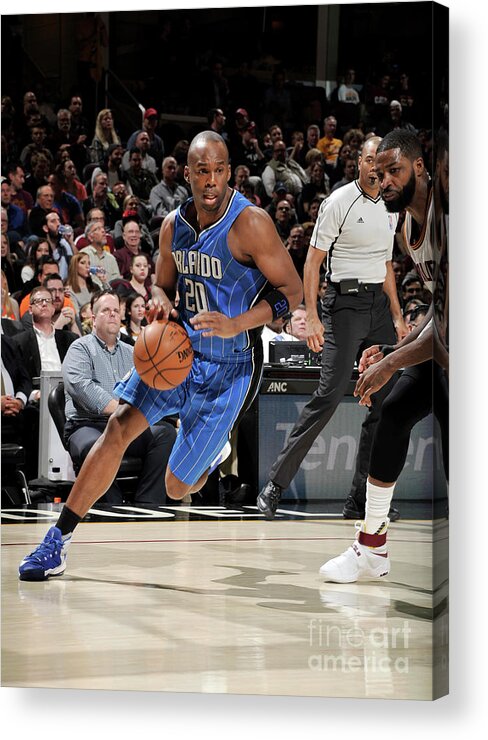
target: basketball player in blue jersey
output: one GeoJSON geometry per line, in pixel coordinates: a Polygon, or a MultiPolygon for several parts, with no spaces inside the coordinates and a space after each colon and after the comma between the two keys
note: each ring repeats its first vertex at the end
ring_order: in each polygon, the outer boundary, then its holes
{"type": "Polygon", "coordinates": [[[288,253],[283,247],[272,221],[265,211],[256,207],[228,185],[231,175],[228,152],[225,141],[215,132],[205,131],[194,138],[189,148],[185,177],[191,186],[193,197],[165,218],[160,233],[160,246],[149,314],[150,321],[160,318],[179,318],[191,336],[195,357],[189,377],[178,388],[161,392],[147,387],[134,371],[114,388],[120,404],[109,420],[105,431],[87,457],[58,520],[39,547],[22,561],[19,570],[21,580],[42,580],[62,573],[66,566],[66,552],[74,529],[91,507],[112,484],[127,446],[151,424],[166,416],[179,414],[180,427],[165,473],[166,491],[171,498],[179,500],[203,487],[210,469],[221,461],[231,430],[258,390],[262,367],[261,326],[294,309],[302,299],[302,284],[288,253]]]}
{"type": "MultiPolygon", "coordinates": [[[[360,375],[354,394],[362,405],[369,406],[373,395],[400,369],[406,368],[383,403],[372,446],[366,496],[365,520],[361,523],[356,540],[343,554],[325,563],[319,570],[326,580],[343,583],[380,578],[388,574],[390,566],[386,545],[386,537],[389,520],[387,516],[397,480],[405,464],[411,430],[416,423],[429,414],[432,409],[433,388],[441,390],[443,370],[432,361],[435,338],[432,305],[422,323],[395,346],[372,346],[364,351],[359,364],[360,375]]],[[[431,278],[425,282],[432,289],[434,274],[433,264],[439,261],[434,234],[434,216],[432,206],[432,184],[423,161],[420,143],[413,133],[401,129],[389,133],[378,146],[375,163],[382,197],[388,211],[394,213],[407,209],[405,235],[409,240],[403,245],[416,264],[420,274],[431,278]]],[[[448,480],[448,404],[440,402],[433,408],[440,424],[444,469],[448,480]]],[[[436,391],[437,401],[442,398],[436,391]]]]}

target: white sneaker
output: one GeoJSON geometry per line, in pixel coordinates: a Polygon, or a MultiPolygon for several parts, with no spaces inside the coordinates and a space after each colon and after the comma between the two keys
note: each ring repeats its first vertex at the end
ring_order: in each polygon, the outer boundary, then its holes
{"type": "Polygon", "coordinates": [[[216,468],[228,458],[231,453],[232,449],[230,442],[231,441],[227,441],[222,449],[219,453],[214,459],[211,463],[208,470],[208,474],[212,473],[216,468]]]}
{"type": "Polygon", "coordinates": [[[390,568],[390,561],[387,552],[378,552],[378,548],[372,548],[362,545],[355,541],[345,552],[323,564],[319,570],[320,574],[328,580],[337,583],[351,583],[361,580],[374,580],[388,575],[390,568]]]}

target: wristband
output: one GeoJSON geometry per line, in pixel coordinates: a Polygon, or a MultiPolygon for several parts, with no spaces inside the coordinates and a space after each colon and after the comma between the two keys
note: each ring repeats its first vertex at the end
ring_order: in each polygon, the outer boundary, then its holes
{"type": "Polygon", "coordinates": [[[386,345],[381,345],[379,349],[381,353],[382,353],[384,357],[390,354],[395,351],[395,347],[396,346],[384,344],[386,345]]]}
{"type": "Polygon", "coordinates": [[[289,311],[289,303],[287,298],[281,291],[277,289],[273,289],[271,292],[264,296],[263,295],[263,300],[269,303],[272,310],[273,316],[273,320],[280,318],[286,315],[289,311]]]}

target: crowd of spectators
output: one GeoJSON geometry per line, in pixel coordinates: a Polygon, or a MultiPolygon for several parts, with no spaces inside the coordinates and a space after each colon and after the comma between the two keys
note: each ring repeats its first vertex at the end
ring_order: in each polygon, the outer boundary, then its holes
{"type": "MultiPolygon", "coordinates": [[[[118,130],[116,112],[103,107],[91,122],[84,116],[82,96],[73,94],[49,121],[42,112],[34,92],[27,89],[18,108],[9,97],[2,97],[1,263],[2,273],[2,334],[15,336],[30,330],[29,343],[37,339],[40,347],[51,326],[56,342],[39,355],[44,367],[60,367],[63,357],[53,349],[60,344],[58,333],[68,331],[70,342],[91,332],[93,296],[98,290],[112,288],[121,299],[121,340],[133,345],[145,321],[145,312],[150,296],[160,228],[165,216],[192,195],[183,174],[189,143],[184,137],[168,148],[159,126],[159,112],[153,107],[146,108],[141,125],[124,140],[118,130]],[[43,326],[35,324],[38,313],[43,326]]],[[[364,140],[375,133],[383,135],[395,127],[415,129],[411,115],[415,101],[404,73],[395,86],[388,75],[358,91],[354,85],[355,73],[351,68],[331,96],[331,106],[336,99],[338,114],[331,113],[300,130],[296,124],[283,73],[277,71],[262,103],[270,124],[260,130],[245,104],[229,110],[217,104],[208,111],[206,127],[221,133],[229,148],[232,173],[230,184],[258,207],[267,210],[301,277],[319,207],[331,192],[357,178],[357,160],[364,140]],[[354,114],[344,113],[345,107],[355,108],[354,114]]],[[[409,260],[395,247],[395,274],[402,307],[415,298],[422,307],[429,299],[409,260]]],[[[2,417],[20,413],[27,404],[39,403],[38,395],[22,396],[16,412],[4,399],[13,395],[4,393],[2,380],[2,417]]],[[[25,363],[26,341],[16,342],[17,362],[40,371],[39,363],[25,363]]],[[[432,139],[428,130],[419,130],[428,166],[432,139]]],[[[225,89],[221,68],[217,77],[221,89],[225,89]]]]}

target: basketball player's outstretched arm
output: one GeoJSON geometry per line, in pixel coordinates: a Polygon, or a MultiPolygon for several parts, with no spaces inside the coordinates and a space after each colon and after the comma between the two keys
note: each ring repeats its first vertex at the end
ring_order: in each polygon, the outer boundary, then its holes
{"type": "MultiPolygon", "coordinates": [[[[273,288],[279,290],[286,298],[289,304],[289,311],[293,311],[301,302],[303,295],[303,285],[288,252],[279,238],[273,222],[265,211],[256,207],[248,207],[239,215],[230,232],[228,240],[230,250],[236,260],[244,264],[258,268],[273,288]]],[[[194,329],[203,330],[203,336],[218,336],[224,338],[232,337],[246,330],[262,326],[272,320],[272,309],[267,301],[262,300],[249,310],[235,317],[228,317],[218,312],[201,312],[191,319],[194,329]]]]}
{"type": "Polygon", "coordinates": [[[152,297],[149,303],[148,320],[151,322],[159,318],[167,319],[171,316],[176,317],[178,313],[174,307],[174,302],[176,295],[177,273],[176,267],[171,250],[174,222],[174,211],[165,218],[161,227],[159,239],[159,252],[156,263],[155,270],[155,281],[152,287],[152,297]]]}

